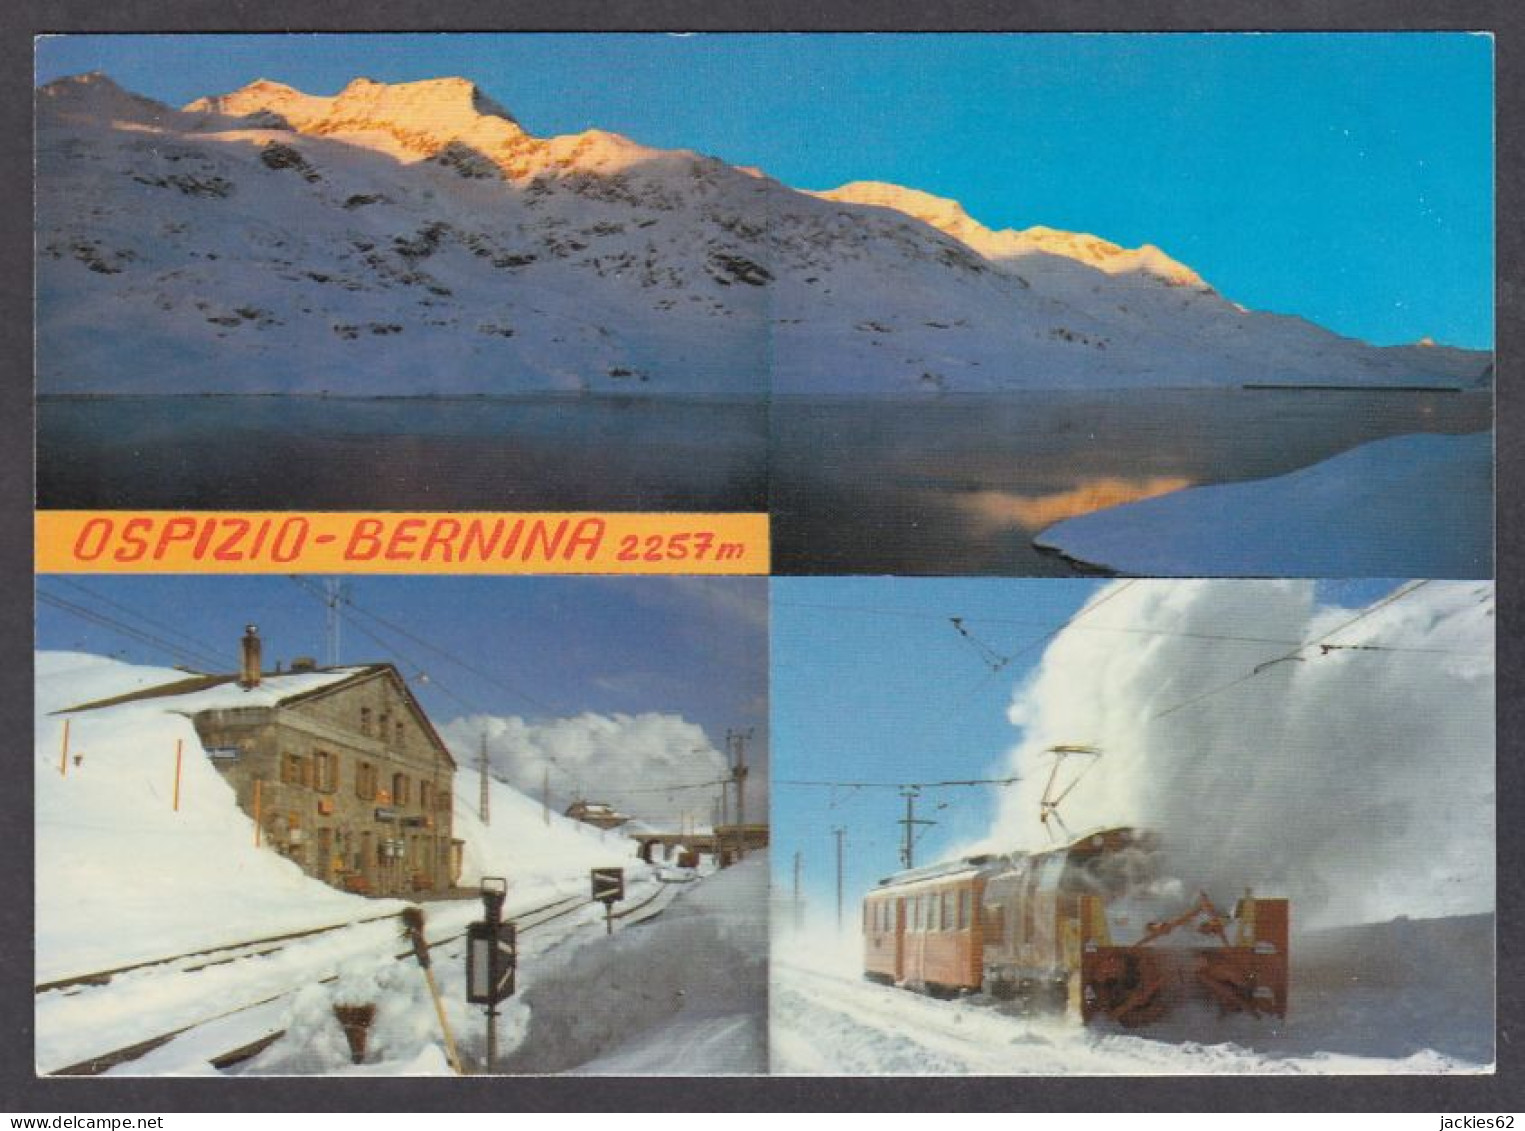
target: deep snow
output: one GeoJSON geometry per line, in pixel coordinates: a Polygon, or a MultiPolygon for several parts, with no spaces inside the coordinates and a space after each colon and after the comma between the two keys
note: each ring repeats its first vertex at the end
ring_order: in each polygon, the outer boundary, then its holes
{"type": "Polygon", "coordinates": [[[862,980],[858,936],[821,930],[775,933],[770,1020],[772,1071],[777,1074],[896,1075],[945,1074],[1082,1075],[1478,1073],[1491,1070],[1493,1042],[1492,982],[1493,916],[1489,915],[1415,922],[1400,921],[1293,937],[1289,1016],[1283,1021],[1220,1016],[1206,1007],[1179,1010],[1144,1032],[1082,1026],[1073,1018],[1048,1014],[1021,1014],[982,997],[940,1001],[862,980]]]}
{"type": "Polygon", "coordinates": [[[1493,457],[1491,432],[1462,435],[1407,435],[1375,441],[1298,471],[1264,480],[1189,488],[1081,515],[1053,525],[1035,538],[1035,544],[1091,565],[1140,576],[1387,577],[1484,578],[1493,576],[1493,457]]]}
{"type": "Polygon", "coordinates": [[[618,934],[604,945],[593,944],[570,953],[567,963],[540,974],[525,1000],[533,1012],[526,1043],[509,1065],[515,1071],[572,1071],[591,1074],[751,1074],[767,1072],[768,854],[758,851],[736,865],[683,889],[663,915],[618,934]]]}

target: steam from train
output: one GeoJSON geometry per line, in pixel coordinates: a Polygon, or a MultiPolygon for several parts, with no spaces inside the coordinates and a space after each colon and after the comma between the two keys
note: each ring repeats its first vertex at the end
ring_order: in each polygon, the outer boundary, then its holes
{"type": "Polygon", "coordinates": [[[1009,714],[1024,736],[1005,764],[1024,779],[1004,794],[986,848],[1042,848],[1092,828],[1127,824],[1161,832],[1169,871],[1190,895],[1198,886],[1231,901],[1250,883],[1258,893],[1291,896],[1300,927],[1491,911],[1494,901],[1494,605],[1492,584],[1428,582],[1370,612],[1319,604],[1313,582],[1135,582],[1109,585],[1049,647],[1031,679],[1016,689],[1009,714]],[[1047,829],[1038,821],[1058,745],[1094,744],[1101,756],[1065,758],[1049,799],[1068,789],[1047,829]],[[1297,643],[1322,640],[1339,647],[1308,647],[1283,660],[1297,643]]]}

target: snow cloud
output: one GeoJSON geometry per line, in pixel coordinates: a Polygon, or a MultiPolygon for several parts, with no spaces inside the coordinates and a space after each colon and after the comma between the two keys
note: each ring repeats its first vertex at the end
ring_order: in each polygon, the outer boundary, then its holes
{"type": "Polygon", "coordinates": [[[1102,755],[1064,758],[1050,796],[1065,791],[1058,813],[1071,831],[1131,823],[1161,830],[1176,875],[1228,902],[1247,886],[1291,896],[1298,925],[1313,926],[1489,911],[1494,906],[1494,604],[1492,584],[1429,582],[1370,612],[1318,604],[1313,582],[1134,581],[1108,586],[1077,621],[1054,640],[1028,682],[1017,688],[1008,714],[1024,735],[1005,763],[1024,780],[1006,793],[988,841],[991,848],[1040,847],[1052,842],[1038,818],[1058,745],[1093,744],[1102,755]],[[1296,648],[1303,641],[1342,646],[1296,648]]]}
{"type": "Polygon", "coordinates": [[[720,788],[672,789],[668,787],[717,781],[728,773],[725,755],[713,745],[701,727],[675,714],[651,712],[634,715],[585,713],[572,717],[532,723],[518,717],[476,715],[455,719],[439,729],[463,769],[476,766],[483,734],[494,774],[530,797],[539,798],[547,770],[553,804],[562,809],[576,798],[612,804],[631,815],[655,823],[677,823],[688,813],[700,824],[708,824],[720,788]]]}

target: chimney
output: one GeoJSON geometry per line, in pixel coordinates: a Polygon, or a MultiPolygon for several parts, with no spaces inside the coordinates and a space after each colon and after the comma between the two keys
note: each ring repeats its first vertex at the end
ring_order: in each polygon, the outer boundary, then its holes
{"type": "Polygon", "coordinates": [[[262,647],[257,626],[252,624],[246,626],[245,633],[241,641],[242,649],[242,658],[239,679],[239,684],[243,689],[248,690],[258,687],[261,681],[261,655],[262,647]]]}

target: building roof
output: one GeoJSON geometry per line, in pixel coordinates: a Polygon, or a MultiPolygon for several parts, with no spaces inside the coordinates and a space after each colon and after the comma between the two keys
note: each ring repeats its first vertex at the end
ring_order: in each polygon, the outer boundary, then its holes
{"type": "Polygon", "coordinates": [[[241,685],[237,674],[195,674],[182,679],[64,708],[55,714],[69,714],[102,709],[138,702],[157,701],[168,711],[190,716],[206,711],[258,707],[288,706],[340,691],[380,676],[390,680],[408,705],[433,745],[456,767],[455,760],[403,678],[392,663],[371,663],[362,665],[262,673],[260,683],[251,689],[241,685]]]}

